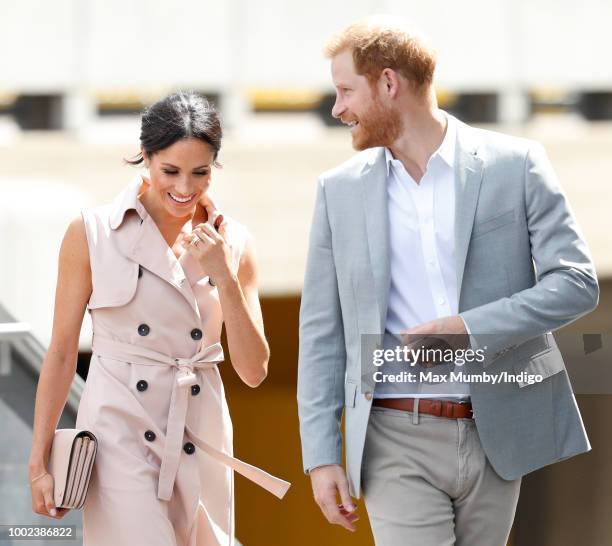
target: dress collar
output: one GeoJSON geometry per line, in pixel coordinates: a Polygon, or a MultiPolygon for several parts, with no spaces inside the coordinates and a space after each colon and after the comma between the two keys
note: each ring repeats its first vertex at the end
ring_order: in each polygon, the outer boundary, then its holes
{"type": "Polygon", "coordinates": [[[118,228],[122,223],[126,213],[129,210],[136,210],[143,221],[148,214],[144,206],[138,198],[141,191],[142,185],[147,183],[140,172],[134,176],[130,182],[116,197],[112,202],[111,206],[110,227],[114,230],[118,228]]]}

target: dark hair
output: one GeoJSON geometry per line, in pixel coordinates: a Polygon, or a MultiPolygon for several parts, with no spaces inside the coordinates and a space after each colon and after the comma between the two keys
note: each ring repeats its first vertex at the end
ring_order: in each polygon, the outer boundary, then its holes
{"type": "MultiPolygon", "coordinates": [[[[206,142],[214,151],[214,166],[221,167],[216,160],[221,146],[222,130],[218,113],[213,105],[203,96],[193,91],[178,91],[156,102],[143,111],[141,123],[140,142],[147,157],[170,146],[181,139],[196,138],[206,142]]],[[[126,164],[137,165],[143,162],[143,155],[141,151],[132,159],[125,159],[126,164]]]]}

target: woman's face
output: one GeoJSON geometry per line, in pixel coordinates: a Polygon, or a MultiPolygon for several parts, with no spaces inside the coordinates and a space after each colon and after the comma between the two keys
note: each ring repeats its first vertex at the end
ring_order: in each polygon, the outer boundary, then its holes
{"type": "Polygon", "coordinates": [[[207,191],[211,180],[211,170],[214,159],[214,151],[208,144],[199,139],[190,138],[180,140],[168,147],[155,153],[148,159],[144,153],[145,165],[149,168],[150,176],[150,189],[152,196],[170,215],[181,218],[192,214],[200,197],[207,191]]]}

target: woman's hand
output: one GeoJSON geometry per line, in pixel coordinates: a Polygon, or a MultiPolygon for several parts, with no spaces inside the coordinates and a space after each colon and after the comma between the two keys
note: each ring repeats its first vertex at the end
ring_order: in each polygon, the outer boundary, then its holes
{"type": "Polygon", "coordinates": [[[219,285],[232,278],[231,255],[231,249],[225,238],[225,228],[226,224],[223,221],[223,217],[220,213],[215,220],[215,226],[218,226],[218,232],[208,223],[201,223],[196,226],[189,237],[182,242],[183,247],[198,260],[204,272],[208,275],[215,285],[219,285]]]}
{"type": "Polygon", "coordinates": [[[30,483],[32,502],[32,508],[35,513],[50,517],[57,519],[62,519],[70,510],[66,508],[56,508],[54,500],[54,480],[51,474],[45,472],[34,477],[30,477],[30,483]]]}
{"type": "Polygon", "coordinates": [[[200,196],[199,200],[199,204],[203,207],[203,218],[198,218],[199,222],[206,222],[212,217],[212,223],[218,228],[223,216],[220,211],[218,203],[208,191],[200,196]],[[221,217],[221,220],[218,218],[221,217]]]}

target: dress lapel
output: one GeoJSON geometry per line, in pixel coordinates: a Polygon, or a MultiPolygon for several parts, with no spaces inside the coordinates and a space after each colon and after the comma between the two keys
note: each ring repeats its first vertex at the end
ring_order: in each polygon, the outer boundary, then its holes
{"type": "Polygon", "coordinates": [[[185,298],[195,313],[199,317],[199,310],[196,299],[190,284],[178,260],[169,246],[152,218],[138,199],[143,182],[142,178],[139,174],[122,193],[113,201],[111,215],[111,228],[115,230],[115,237],[119,251],[125,256],[161,278],[176,288],[185,298]],[[127,214],[130,209],[133,209],[131,213],[127,214]]]}

